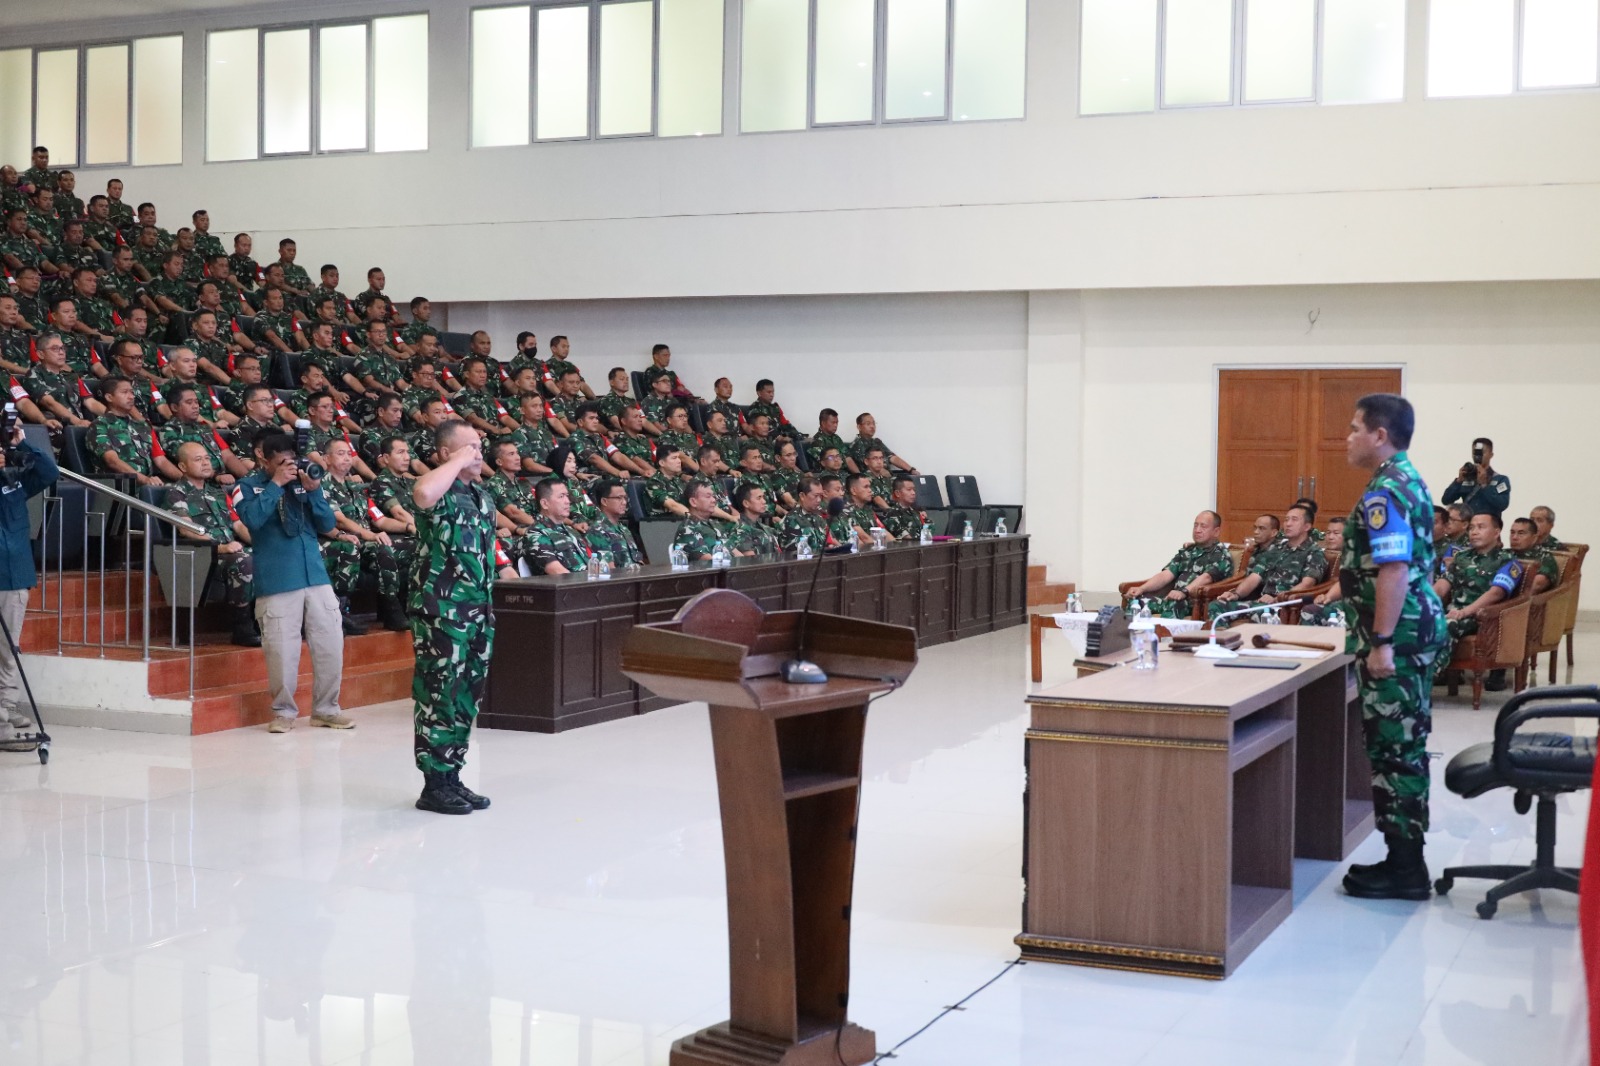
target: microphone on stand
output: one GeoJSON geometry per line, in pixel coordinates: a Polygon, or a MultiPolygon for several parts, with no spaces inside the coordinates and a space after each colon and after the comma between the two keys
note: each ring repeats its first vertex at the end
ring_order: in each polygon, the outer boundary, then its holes
{"type": "MultiPolygon", "coordinates": [[[[827,682],[828,676],[816,663],[797,657],[785,661],[780,668],[780,675],[785,682],[793,684],[822,684],[827,682]]],[[[816,561],[813,567],[813,573],[800,623],[798,639],[798,650],[802,652],[806,649],[812,605],[815,589],[827,549],[816,552],[816,561]]],[[[835,498],[829,501],[828,515],[831,520],[846,510],[844,498],[835,498]]]]}
{"type": "Polygon", "coordinates": [[[1275,610],[1284,606],[1302,605],[1313,602],[1315,597],[1302,596],[1272,603],[1259,603],[1253,606],[1222,614],[1212,620],[1211,636],[1208,643],[1197,648],[1193,653],[1197,658],[1216,659],[1230,659],[1239,657],[1239,653],[1216,642],[1217,624],[1224,620],[1256,613],[1275,610]]]}

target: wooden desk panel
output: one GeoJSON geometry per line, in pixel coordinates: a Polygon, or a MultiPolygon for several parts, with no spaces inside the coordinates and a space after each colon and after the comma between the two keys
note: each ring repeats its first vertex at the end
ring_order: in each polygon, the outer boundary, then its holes
{"type": "Polygon", "coordinates": [[[765,610],[802,609],[815,577],[815,611],[916,628],[920,647],[1023,623],[1025,616],[1028,539],[1025,535],[969,542],[941,542],[930,546],[904,545],[805,562],[789,559],[743,560],[722,571],[701,563],[682,573],[652,566],[594,583],[579,575],[498,581],[495,591],[497,630],[485,704],[479,723],[485,727],[556,732],[656,710],[676,702],[641,689],[619,672],[620,646],[632,625],[669,620],[692,597],[707,588],[731,588],[748,595],[765,610]],[[964,574],[969,594],[958,608],[958,591],[964,574]]]}
{"type": "MultiPolygon", "coordinates": [[[[1215,978],[1225,977],[1286,917],[1292,906],[1292,858],[1341,858],[1372,830],[1369,771],[1359,747],[1359,711],[1348,683],[1349,656],[1332,652],[1289,671],[1221,669],[1189,655],[1164,653],[1157,671],[1134,671],[1127,664],[1097,663],[1098,672],[1030,696],[1031,720],[1026,747],[1024,875],[1027,887],[1023,932],[1015,939],[1025,958],[1215,978]]],[[[1244,626],[1243,633],[1298,630],[1294,627],[1244,626]]]]}

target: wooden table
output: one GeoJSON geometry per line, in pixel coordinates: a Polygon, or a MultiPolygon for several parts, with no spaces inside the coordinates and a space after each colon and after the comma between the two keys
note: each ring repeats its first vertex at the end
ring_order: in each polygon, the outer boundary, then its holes
{"type": "MultiPolygon", "coordinates": [[[[1137,671],[1123,663],[1094,663],[1095,672],[1028,697],[1033,712],[1026,742],[1024,931],[1015,939],[1026,959],[1214,978],[1225,977],[1290,913],[1294,857],[1340,861],[1373,830],[1370,779],[1349,657],[1341,652],[1303,660],[1294,671],[1218,668],[1213,661],[1163,651],[1157,671],[1137,671]]],[[[1235,626],[1246,640],[1259,631],[1305,640],[1301,626],[1235,626]]]]}
{"type": "Polygon", "coordinates": [[[773,557],[741,559],[725,570],[700,562],[681,572],[659,565],[615,574],[607,581],[588,581],[584,575],[503,580],[495,585],[496,637],[480,726],[546,732],[558,732],[656,710],[678,702],[649,693],[622,673],[620,651],[633,625],[669,620],[690,598],[709,588],[730,588],[747,594],[766,611],[804,608],[814,578],[816,611],[914,628],[922,648],[1024,623],[1029,537],[1018,536],[902,545],[807,561],[773,557]]]}

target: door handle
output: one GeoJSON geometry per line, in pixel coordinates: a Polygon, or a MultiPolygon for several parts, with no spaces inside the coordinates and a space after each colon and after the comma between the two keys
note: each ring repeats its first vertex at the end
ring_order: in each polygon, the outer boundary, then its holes
{"type": "Polygon", "coordinates": [[[1316,486],[1317,482],[1316,476],[1310,476],[1310,489],[1309,498],[1314,501],[1316,500],[1317,492],[1316,486]]]}
{"type": "Polygon", "coordinates": [[[1304,497],[1304,483],[1305,479],[1303,475],[1297,478],[1296,499],[1304,497]]]}

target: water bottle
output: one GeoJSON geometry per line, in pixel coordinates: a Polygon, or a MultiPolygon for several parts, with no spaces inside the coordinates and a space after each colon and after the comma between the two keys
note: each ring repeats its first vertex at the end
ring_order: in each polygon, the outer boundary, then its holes
{"type": "Polygon", "coordinates": [[[598,580],[601,575],[601,567],[602,565],[599,552],[591,552],[588,559],[585,571],[587,580],[591,581],[598,580]]]}
{"type": "Polygon", "coordinates": [[[712,555],[712,565],[719,568],[726,568],[731,566],[731,554],[725,543],[719,540],[714,547],[712,555]]]}
{"type": "Polygon", "coordinates": [[[599,573],[598,575],[601,580],[608,580],[611,578],[613,569],[613,556],[611,552],[604,551],[596,553],[599,559],[599,573]]]}
{"type": "Polygon", "coordinates": [[[1005,537],[1007,534],[1006,524],[1004,518],[1000,517],[996,522],[994,529],[994,535],[997,537],[1005,537]]]}
{"type": "Polygon", "coordinates": [[[1147,600],[1142,600],[1135,618],[1139,622],[1148,622],[1153,618],[1153,614],[1150,608],[1147,600]]]}
{"type": "Polygon", "coordinates": [[[1068,594],[1065,606],[1067,613],[1080,613],[1082,610],[1081,598],[1080,594],[1074,592],[1068,594]]]}
{"type": "Polygon", "coordinates": [[[859,542],[859,538],[853,529],[848,532],[849,540],[849,548],[850,554],[855,554],[859,553],[860,547],[859,542]]]}
{"type": "Polygon", "coordinates": [[[925,520],[922,524],[919,539],[919,544],[923,546],[931,545],[933,541],[933,536],[931,524],[925,520]]]}
{"type": "Polygon", "coordinates": [[[796,558],[799,560],[807,560],[813,558],[813,551],[808,536],[801,536],[796,545],[796,558]]]}
{"type": "Polygon", "coordinates": [[[974,539],[974,529],[971,521],[965,521],[961,540],[969,542],[974,539]]]}
{"type": "Polygon", "coordinates": [[[674,544],[669,549],[669,559],[670,565],[673,570],[684,570],[688,569],[688,561],[686,551],[681,546],[674,544]]]}

